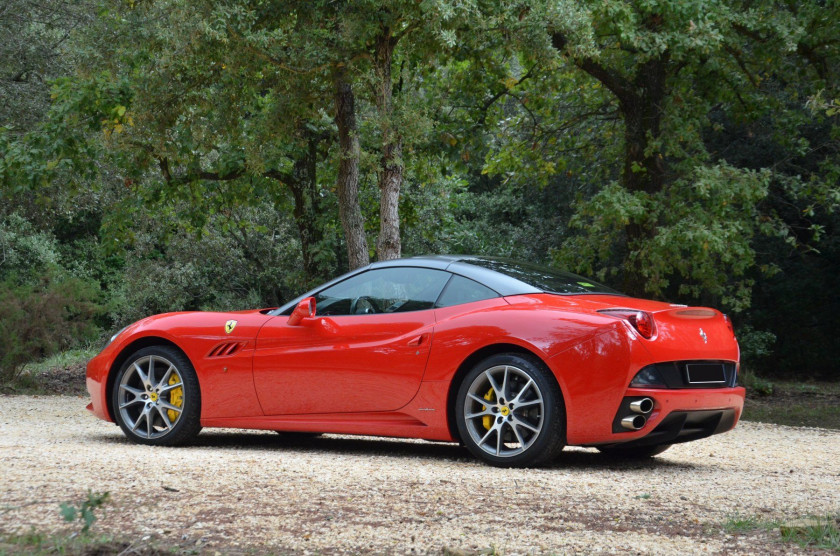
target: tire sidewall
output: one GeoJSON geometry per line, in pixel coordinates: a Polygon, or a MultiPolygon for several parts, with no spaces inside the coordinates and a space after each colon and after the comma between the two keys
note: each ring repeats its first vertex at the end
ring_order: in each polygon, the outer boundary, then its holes
{"type": "Polygon", "coordinates": [[[525,467],[544,463],[548,454],[553,453],[559,443],[561,449],[564,441],[565,415],[562,394],[554,378],[538,359],[521,354],[499,354],[488,357],[477,364],[464,376],[459,386],[455,406],[455,420],[461,441],[473,455],[495,466],[506,467],[525,467]],[[464,409],[469,388],[477,377],[489,368],[504,365],[516,367],[527,373],[534,382],[543,398],[543,426],[536,440],[523,452],[514,456],[502,457],[485,452],[471,437],[464,418],[464,409]]]}
{"type": "Polygon", "coordinates": [[[153,346],[141,349],[131,354],[124,362],[114,380],[111,397],[115,420],[129,440],[138,444],[172,446],[185,443],[194,438],[200,429],[200,409],[201,405],[200,390],[196,373],[189,359],[178,350],[167,346],[153,346]],[[156,356],[166,359],[175,366],[180,374],[184,389],[182,413],[177,422],[168,433],[163,436],[155,438],[144,438],[133,433],[130,428],[124,421],[119,409],[119,388],[122,380],[126,373],[137,360],[148,356],[156,356]]]}

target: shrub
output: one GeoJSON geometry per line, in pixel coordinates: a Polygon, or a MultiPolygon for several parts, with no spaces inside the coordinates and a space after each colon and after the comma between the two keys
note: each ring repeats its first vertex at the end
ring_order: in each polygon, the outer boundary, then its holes
{"type": "Polygon", "coordinates": [[[35,285],[29,284],[20,285],[10,278],[0,283],[0,314],[4,315],[0,323],[0,335],[4,340],[0,345],[0,384],[6,384],[18,378],[24,364],[45,357],[76,344],[81,340],[93,338],[98,333],[93,319],[102,311],[98,303],[98,288],[87,282],[74,278],[56,280],[50,272],[35,285]]]}
{"type": "Polygon", "coordinates": [[[30,283],[35,281],[49,270],[57,265],[59,260],[57,241],[50,235],[36,230],[30,222],[15,213],[0,221],[0,281],[14,277],[17,283],[30,283]]]}

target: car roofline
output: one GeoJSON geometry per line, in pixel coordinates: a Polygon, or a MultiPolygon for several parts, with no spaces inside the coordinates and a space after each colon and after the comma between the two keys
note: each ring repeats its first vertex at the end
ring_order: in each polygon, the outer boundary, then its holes
{"type": "MultiPolygon", "coordinates": [[[[320,291],[354,276],[372,270],[386,268],[411,267],[441,270],[470,279],[493,290],[503,297],[519,295],[546,293],[553,293],[537,288],[518,279],[495,270],[470,263],[476,260],[502,260],[496,258],[471,255],[425,255],[374,262],[339,276],[306,292],[269,313],[275,315],[282,315],[291,309],[303,299],[314,295],[320,291]]],[[[622,295],[617,292],[609,295],[622,295]]]]}

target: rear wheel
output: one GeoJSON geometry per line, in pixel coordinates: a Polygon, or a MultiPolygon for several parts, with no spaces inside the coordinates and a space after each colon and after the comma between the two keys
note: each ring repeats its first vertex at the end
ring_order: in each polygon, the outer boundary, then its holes
{"type": "Polygon", "coordinates": [[[128,438],[137,443],[155,445],[180,445],[192,440],[200,430],[200,393],[196,373],[191,363],[179,350],[166,346],[154,346],[141,349],[130,356],[122,366],[115,380],[112,396],[115,419],[128,438]]]}
{"type": "Polygon", "coordinates": [[[606,456],[618,459],[646,459],[651,458],[662,453],[671,447],[671,444],[658,444],[660,445],[629,447],[614,446],[608,447],[596,447],[606,456]]]}
{"type": "Polygon", "coordinates": [[[538,359],[517,353],[493,355],[476,365],[464,378],[459,388],[456,401],[456,422],[462,442],[477,457],[493,465],[504,467],[536,466],[554,459],[563,448],[565,417],[562,395],[556,382],[538,359]]]}

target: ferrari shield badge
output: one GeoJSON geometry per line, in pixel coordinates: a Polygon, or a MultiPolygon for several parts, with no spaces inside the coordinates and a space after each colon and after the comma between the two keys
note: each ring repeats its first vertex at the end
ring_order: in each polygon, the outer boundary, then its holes
{"type": "Polygon", "coordinates": [[[228,320],[225,324],[225,331],[227,334],[231,334],[236,326],[238,321],[234,320],[228,320]]]}

